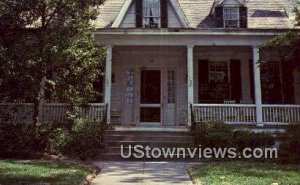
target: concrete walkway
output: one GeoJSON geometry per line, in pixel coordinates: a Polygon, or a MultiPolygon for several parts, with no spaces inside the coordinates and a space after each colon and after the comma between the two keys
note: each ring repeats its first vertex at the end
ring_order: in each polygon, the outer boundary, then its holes
{"type": "Polygon", "coordinates": [[[102,169],[99,175],[93,180],[92,185],[172,185],[193,185],[188,174],[187,169],[199,163],[175,162],[130,162],[120,161],[116,162],[110,161],[106,161],[104,162],[94,162],[94,164],[98,166],[102,169]]]}

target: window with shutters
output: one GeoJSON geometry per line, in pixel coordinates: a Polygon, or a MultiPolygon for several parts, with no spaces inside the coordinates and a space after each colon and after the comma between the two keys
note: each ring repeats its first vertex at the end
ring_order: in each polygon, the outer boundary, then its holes
{"type": "Polygon", "coordinates": [[[143,0],[143,27],[146,28],[157,28],[161,27],[161,13],[160,0],[143,0]]]}
{"type": "Polygon", "coordinates": [[[224,7],[223,11],[224,25],[225,28],[239,28],[239,8],[237,7],[224,7]]]}
{"type": "Polygon", "coordinates": [[[217,28],[247,28],[248,26],[248,10],[246,6],[235,6],[231,5],[229,6],[219,6],[215,7],[215,11],[214,14],[217,28]]]}

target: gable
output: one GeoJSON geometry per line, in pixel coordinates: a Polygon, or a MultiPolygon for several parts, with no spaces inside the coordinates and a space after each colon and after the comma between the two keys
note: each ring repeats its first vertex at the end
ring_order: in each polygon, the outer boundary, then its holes
{"type": "MultiPolygon", "coordinates": [[[[126,0],[127,2],[125,2],[123,6],[118,15],[117,19],[121,19],[121,21],[119,20],[116,21],[120,21],[120,24],[113,25],[113,27],[128,28],[135,28],[136,26],[136,12],[135,8],[136,5],[135,0],[126,0]],[[126,11],[126,12],[123,16],[122,14],[123,8],[125,7],[126,11]],[[129,2],[130,2],[130,6],[129,4],[128,8],[124,6],[126,6],[127,5],[125,4],[129,2]]],[[[167,5],[168,19],[168,28],[179,28],[188,27],[186,21],[187,20],[182,20],[184,15],[184,14],[180,12],[180,6],[176,6],[177,1],[173,2],[171,1],[173,0],[169,0],[167,5]]]]}

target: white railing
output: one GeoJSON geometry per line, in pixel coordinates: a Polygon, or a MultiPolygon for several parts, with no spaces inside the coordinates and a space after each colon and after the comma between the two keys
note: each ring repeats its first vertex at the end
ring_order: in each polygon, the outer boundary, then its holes
{"type": "Polygon", "coordinates": [[[263,122],[266,123],[299,123],[300,121],[300,105],[263,105],[263,122]]]}
{"type": "Polygon", "coordinates": [[[194,104],[193,109],[194,114],[194,118],[196,122],[218,121],[222,121],[226,123],[255,123],[256,121],[256,107],[255,105],[243,104],[194,104]]]}
{"type": "Polygon", "coordinates": [[[24,103],[20,104],[14,103],[7,103],[3,104],[0,104],[0,123],[6,122],[13,123],[32,123],[33,121],[34,104],[30,103],[24,103]]]}
{"type": "MultiPolygon", "coordinates": [[[[34,104],[0,104],[0,122],[5,122],[8,120],[15,123],[32,123],[34,104]]],[[[62,122],[66,121],[66,115],[68,108],[69,104],[53,103],[44,104],[41,110],[43,110],[39,114],[41,123],[45,123],[62,122]]],[[[76,107],[78,110],[78,116],[82,118],[86,118],[91,120],[97,122],[103,121],[105,114],[106,109],[105,104],[101,103],[96,103],[94,104],[89,104],[86,106],[76,107]]]]}

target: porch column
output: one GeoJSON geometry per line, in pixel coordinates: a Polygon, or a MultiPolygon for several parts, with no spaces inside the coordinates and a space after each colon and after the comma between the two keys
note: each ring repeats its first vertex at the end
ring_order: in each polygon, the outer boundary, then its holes
{"type": "Polygon", "coordinates": [[[261,76],[260,67],[258,63],[260,58],[259,54],[259,50],[258,46],[254,46],[253,49],[253,57],[254,79],[255,95],[256,113],[256,118],[257,126],[263,126],[262,101],[261,81],[261,76]]]}
{"type": "Polygon", "coordinates": [[[192,122],[192,112],[191,105],[195,104],[194,103],[194,80],[193,69],[194,71],[193,62],[194,64],[193,57],[193,51],[194,47],[193,45],[189,45],[188,47],[187,45],[187,76],[188,100],[188,126],[191,126],[192,122]]]}
{"type": "Polygon", "coordinates": [[[104,102],[106,106],[107,104],[107,121],[108,125],[110,122],[111,98],[111,90],[112,66],[112,47],[113,46],[110,45],[106,46],[106,54],[105,71],[105,85],[104,102]]]}

